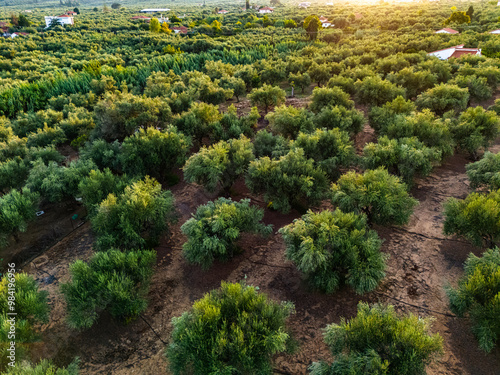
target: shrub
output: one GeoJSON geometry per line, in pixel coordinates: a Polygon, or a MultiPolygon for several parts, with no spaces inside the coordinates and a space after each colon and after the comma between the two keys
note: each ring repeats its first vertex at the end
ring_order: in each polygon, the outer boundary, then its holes
{"type": "Polygon", "coordinates": [[[5,375],[79,375],[79,370],[78,365],[79,361],[77,360],[73,361],[67,368],[58,368],[51,362],[47,360],[41,360],[37,365],[33,365],[30,363],[25,361],[23,362],[17,363],[15,367],[9,367],[5,375]]]}
{"type": "Polygon", "coordinates": [[[174,122],[175,126],[183,133],[193,137],[200,142],[205,137],[211,136],[222,116],[219,111],[218,106],[204,103],[193,103],[189,111],[182,113],[174,122]]]}
{"type": "Polygon", "coordinates": [[[289,150],[289,145],[287,140],[283,136],[279,135],[276,136],[264,129],[257,131],[253,144],[254,144],[255,157],[259,158],[265,156],[272,158],[277,158],[287,154],[289,150]]]}
{"type": "Polygon", "coordinates": [[[64,131],[59,127],[50,128],[45,125],[42,129],[38,129],[36,133],[30,133],[27,138],[26,147],[43,147],[51,145],[55,146],[63,143],[66,141],[66,137],[64,131]]]}
{"type": "Polygon", "coordinates": [[[248,97],[253,105],[259,105],[264,107],[264,112],[267,113],[270,106],[279,106],[285,102],[285,91],[276,86],[272,86],[265,84],[260,88],[254,88],[247,97],[248,97]]]}
{"type": "Polygon", "coordinates": [[[23,186],[28,176],[30,167],[29,162],[17,156],[4,162],[0,162],[0,191],[4,191],[8,190],[12,188],[19,188],[23,186]]]}
{"type": "Polygon", "coordinates": [[[317,204],[325,195],[328,188],[328,183],[327,178],[323,171],[314,165],[314,161],[305,157],[304,149],[296,149],[283,156],[278,159],[271,159],[268,157],[263,157],[251,162],[247,173],[246,183],[250,190],[255,193],[264,193],[264,199],[275,209],[281,212],[286,213],[290,211],[292,205],[306,205],[317,204]]]}
{"type": "Polygon", "coordinates": [[[239,139],[232,139],[227,142],[221,141],[209,147],[202,147],[199,152],[191,156],[187,161],[183,168],[185,178],[187,182],[195,182],[204,186],[207,191],[214,192],[219,185],[224,189],[229,189],[240,175],[244,173],[249,165],[250,161],[254,159],[252,142],[247,138],[243,136],[239,139]]]}
{"type": "Polygon", "coordinates": [[[449,198],[444,205],[444,214],[445,218],[443,230],[445,235],[450,235],[454,234],[464,237],[476,245],[488,247],[495,246],[500,239],[500,189],[487,194],[471,193],[463,200],[459,200],[455,198],[449,198]]]}
{"type": "Polygon", "coordinates": [[[222,116],[219,122],[215,124],[214,130],[212,136],[216,140],[229,140],[233,138],[238,138],[242,135],[249,137],[253,135],[253,131],[257,124],[257,122],[260,117],[257,107],[253,107],[248,115],[244,116],[238,117],[236,107],[232,104],[222,116]]]}
{"type": "Polygon", "coordinates": [[[441,160],[441,151],[434,148],[427,147],[415,137],[410,138],[392,139],[384,136],[378,139],[378,143],[368,143],[364,149],[364,164],[367,169],[375,169],[379,167],[386,167],[390,173],[398,175],[408,186],[412,186],[415,175],[423,177],[427,176],[433,168],[433,164],[441,160]]]}
{"type": "Polygon", "coordinates": [[[345,167],[349,167],[355,160],[356,156],[354,147],[348,133],[342,131],[337,128],[329,130],[321,129],[317,129],[314,133],[308,134],[300,132],[296,140],[290,143],[291,149],[298,148],[304,149],[305,157],[309,159],[313,159],[316,165],[332,180],[336,180],[340,175],[340,168],[345,167]]]}
{"type": "Polygon", "coordinates": [[[287,258],[294,262],[299,270],[304,273],[310,285],[327,293],[333,292],[345,283],[355,290],[359,295],[374,290],[385,275],[385,257],[380,251],[381,242],[375,231],[369,230],[367,224],[365,216],[352,213],[344,213],[339,210],[316,213],[310,211],[299,219],[279,230],[284,238],[287,247],[286,254],[287,258]]]}
{"type": "Polygon", "coordinates": [[[250,207],[250,199],[245,199],[238,202],[234,202],[230,199],[222,198],[217,199],[217,200],[198,207],[195,215],[180,227],[182,231],[188,238],[187,242],[183,246],[183,253],[186,259],[191,263],[196,263],[201,265],[205,269],[209,269],[215,259],[219,259],[226,260],[234,255],[237,250],[235,243],[240,237],[241,233],[252,233],[269,234],[271,231],[271,225],[267,226],[261,223],[264,214],[263,210],[256,207],[250,207]]]}
{"type": "Polygon", "coordinates": [[[405,100],[402,96],[398,96],[392,101],[385,104],[381,107],[371,107],[369,114],[369,118],[370,126],[375,129],[376,132],[384,132],[387,127],[391,124],[395,122],[397,115],[408,115],[415,111],[416,107],[414,103],[410,100],[405,100]]]}
{"type": "Polygon", "coordinates": [[[340,130],[347,131],[350,135],[355,135],[362,130],[365,122],[365,118],[362,112],[355,109],[348,109],[342,106],[335,106],[333,107],[325,107],[312,117],[313,125],[317,128],[323,128],[330,129],[339,128],[340,130]]]}
{"type": "Polygon", "coordinates": [[[49,308],[47,299],[48,293],[45,291],[40,291],[37,283],[32,276],[22,273],[15,273],[14,264],[7,264],[8,268],[6,273],[0,282],[0,336],[2,339],[0,345],[0,368],[5,369],[11,367],[6,364],[12,362],[6,357],[12,355],[8,350],[12,341],[16,342],[15,354],[16,364],[20,362],[27,354],[28,344],[37,341],[40,335],[37,326],[42,323],[47,323],[49,316],[49,308]],[[10,337],[11,322],[8,321],[14,317],[15,319],[15,337],[10,337]],[[15,311],[16,315],[6,315],[15,311]],[[10,286],[15,291],[9,291],[10,286]]]}
{"type": "Polygon", "coordinates": [[[313,89],[312,100],[310,107],[311,111],[316,113],[320,112],[323,108],[328,107],[342,106],[348,109],[352,109],[354,106],[354,102],[350,98],[349,94],[345,92],[341,89],[337,87],[329,88],[321,88],[317,87],[313,89]]]}
{"type": "Polygon", "coordinates": [[[173,328],[171,343],[166,351],[170,369],[176,375],[188,373],[195,375],[202,375],[215,372],[223,374],[240,373],[270,374],[272,372],[271,361],[273,355],[287,350],[291,340],[284,324],[294,308],[292,303],[279,303],[269,300],[266,295],[258,293],[256,287],[222,282],[220,289],[212,291],[199,300],[195,302],[191,310],[172,320],[173,328]]]}
{"type": "Polygon", "coordinates": [[[23,188],[22,192],[14,189],[0,197],[0,245],[4,246],[8,244],[8,238],[12,235],[17,242],[19,240],[17,232],[26,232],[29,221],[35,218],[36,209],[38,205],[39,195],[36,193],[31,191],[27,188],[23,188]]]}
{"type": "Polygon", "coordinates": [[[355,92],[354,85],[354,80],[351,78],[338,75],[331,77],[327,84],[327,88],[339,87],[344,91],[352,96],[355,92]]]}
{"type": "Polygon", "coordinates": [[[332,185],[332,203],[345,212],[365,213],[369,221],[378,224],[384,225],[391,224],[402,225],[407,223],[409,218],[418,202],[408,194],[405,184],[400,182],[399,178],[390,174],[383,167],[375,170],[369,170],[362,174],[351,171],[341,176],[337,183],[332,185]]]}
{"type": "Polygon", "coordinates": [[[121,145],[117,140],[110,144],[103,139],[97,139],[90,143],[87,143],[80,151],[80,159],[93,161],[99,169],[103,169],[108,168],[113,171],[118,171],[121,167],[120,160],[121,162],[121,145]]]}
{"type": "Polygon", "coordinates": [[[499,133],[499,120],[497,115],[492,111],[486,111],[481,107],[479,106],[474,108],[469,108],[460,115],[458,122],[451,127],[451,130],[456,143],[459,148],[468,152],[474,157],[477,155],[477,151],[482,148],[487,149],[492,143],[499,133]]]}
{"type": "Polygon", "coordinates": [[[460,88],[459,86],[451,84],[441,84],[424,92],[418,96],[415,103],[420,109],[427,108],[441,117],[444,113],[452,110],[457,112],[465,110],[469,100],[469,93],[467,88],[460,88]]]}
{"type": "Polygon", "coordinates": [[[159,237],[167,228],[167,221],[172,219],[174,208],[174,199],[171,191],[162,191],[161,186],[157,181],[146,176],[144,180],[135,182],[125,188],[123,193],[117,196],[110,194],[99,205],[95,214],[91,219],[92,227],[97,236],[96,247],[103,250],[114,247],[127,249],[151,247],[157,245],[159,237]]]}
{"type": "Polygon", "coordinates": [[[167,174],[171,173],[174,167],[183,165],[191,145],[191,140],[172,126],[163,131],[158,130],[154,128],[141,129],[132,136],[125,138],[122,144],[122,150],[121,155],[122,159],[123,171],[132,176],[138,176],[142,177],[148,175],[163,181],[167,174]]]}
{"type": "Polygon", "coordinates": [[[305,132],[309,132],[314,129],[314,125],[311,119],[310,112],[304,109],[291,106],[287,106],[283,105],[275,108],[274,112],[269,113],[265,118],[269,121],[270,127],[273,131],[280,134],[286,138],[295,138],[300,131],[305,132]]]}
{"type": "Polygon", "coordinates": [[[500,250],[496,248],[485,251],[481,257],[470,254],[465,263],[465,275],[460,279],[457,289],[448,289],[448,294],[450,301],[450,307],[453,312],[462,318],[465,315],[469,316],[473,324],[473,330],[479,341],[480,348],[489,353],[496,345],[500,336],[500,322],[498,318],[500,314],[500,250]]]}
{"type": "Polygon", "coordinates": [[[437,76],[433,74],[428,70],[419,71],[415,71],[414,67],[408,67],[392,73],[387,76],[387,80],[397,85],[406,89],[406,93],[408,98],[413,98],[425,91],[433,87],[437,84],[437,76]]]}
{"type": "Polygon", "coordinates": [[[147,306],[146,298],[156,258],[155,252],[148,250],[135,250],[124,252],[114,249],[108,251],[95,253],[88,263],[78,260],[70,265],[71,281],[61,285],[61,289],[67,304],[67,322],[71,328],[80,330],[90,328],[97,320],[101,312],[105,310],[109,312],[113,318],[128,321],[136,318],[147,306]]]}
{"type": "Polygon", "coordinates": [[[481,160],[474,163],[467,164],[466,167],[467,174],[471,187],[476,189],[477,188],[485,186],[489,189],[492,190],[500,189],[500,154],[496,154],[486,151],[481,160]]]}
{"type": "Polygon", "coordinates": [[[492,95],[492,89],[488,86],[486,77],[478,77],[475,75],[467,76],[459,75],[449,82],[450,83],[462,88],[467,88],[471,99],[475,99],[479,101],[485,100],[489,99],[492,95]]]}
{"type": "Polygon", "coordinates": [[[289,82],[291,86],[300,88],[302,93],[304,93],[305,89],[309,87],[311,84],[311,78],[308,73],[302,73],[304,74],[296,73],[298,74],[290,73],[288,78],[288,82],[289,82]]]}
{"type": "Polygon", "coordinates": [[[325,341],[330,348],[335,360],[331,366],[325,363],[314,363],[311,367],[311,375],[350,374],[356,373],[421,375],[425,374],[425,367],[443,352],[443,340],[438,334],[430,335],[429,331],[432,321],[412,314],[400,318],[396,313],[393,306],[374,305],[370,308],[367,303],[359,302],[357,316],[349,320],[342,319],[340,323],[328,325],[324,335],[325,341]]]}
{"type": "Polygon", "coordinates": [[[355,82],[356,95],[359,103],[374,106],[380,106],[388,102],[392,101],[399,96],[405,96],[406,93],[404,88],[397,86],[389,81],[384,80],[377,76],[371,76],[355,82]]]}

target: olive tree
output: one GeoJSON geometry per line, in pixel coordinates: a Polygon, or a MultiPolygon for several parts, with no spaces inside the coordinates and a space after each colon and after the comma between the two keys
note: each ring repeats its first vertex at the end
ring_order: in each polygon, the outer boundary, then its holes
{"type": "Polygon", "coordinates": [[[490,152],[486,151],[481,160],[466,165],[467,174],[471,187],[474,188],[486,187],[491,190],[495,190],[500,189],[500,153],[494,154],[490,152]]]}
{"type": "Polygon", "coordinates": [[[471,319],[473,325],[472,329],[479,341],[479,345],[482,350],[489,352],[495,347],[500,337],[500,320],[498,319],[500,312],[499,299],[500,301],[500,252],[499,247],[485,251],[480,258],[471,253],[465,263],[465,275],[459,280],[457,289],[449,288],[448,292],[451,310],[460,317],[467,316],[471,319]]]}
{"type": "Polygon", "coordinates": [[[199,264],[205,269],[209,269],[215,259],[226,260],[234,255],[238,250],[236,243],[240,237],[241,233],[248,233],[269,234],[272,227],[264,225],[261,221],[264,215],[263,210],[254,206],[250,206],[250,199],[245,199],[237,202],[224,198],[220,198],[203,205],[199,206],[194,216],[182,225],[181,229],[188,239],[183,245],[183,253],[188,262],[199,264]]]}
{"type": "Polygon", "coordinates": [[[445,112],[452,111],[461,111],[465,109],[469,100],[469,93],[467,88],[460,88],[459,86],[451,84],[440,84],[424,92],[418,96],[415,103],[421,109],[428,108],[439,116],[442,116],[445,112]]]}
{"type": "Polygon", "coordinates": [[[26,232],[29,222],[34,219],[39,200],[39,194],[31,191],[27,188],[23,188],[21,191],[14,189],[0,197],[0,245],[4,246],[8,244],[9,237],[12,235],[17,242],[19,239],[18,232],[26,232]]]}
{"type": "Polygon", "coordinates": [[[350,99],[350,95],[338,87],[327,88],[327,87],[322,88],[316,87],[313,91],[312,97],[312,101],[310,105],[310,110],[316,113],[320,112],[324,107],[329,108],[337,106],[342,106],[348,109],[352,109],[354,106],[354,102],[350,99]]]}
{"type": "Polygon", "coordinates": [[[278,106],[284,103],[286,98],[285,91],[276,86],[264,84],[261,88],[255,88],[247,95],[253,105],[259,105],[264,107],[264,112],[267,113],[270,106],[278,106]]]}
{"type": "Polygon", "coordinates": [[[355,82],[356,96],[359,103],[371,106],[380,106],[389,102],[400,96],[405,96],[406,92],[404,88],[396,85],[389,81],[381,79],[379,76],[371,76],[355,82]]]}
{"type": "Polygon", "coordinates": [[[387,170],[383,168],[379,168],[374,170],[369,170],[362,174],[351,171],[341,176],[337,183],[332,185],[332,203],[345,212],[365,213],[369,221],[377,224],[386,225],[393,224],[402,225],[407,223],[414,207],[418,204],[418,201],[410,196],[407,191],[405,184],[401,182],[399,178],[393,175],[389,174],[387,170]]]}
{"type": "Polygon", "coordinates": [[[443,339],[437,334],[429,334],[432,320],[420,317],[416,315],[398,316],[393,306],[374,305],[370,307],[367,303],[359,302],[357,315],[349,320],[343,318],[339,324],[334,323],[327,326],[324,334],[324,338],[334,357],[334,362],[330,365],[325,362],[315,363],[311,366],[311,375],[322,375],[367,374],[391,374],[424,375],[426,366],[439,357],[443,352],[443,339]]]}
{"type": "Polygon", "coordinates": [[[183,168],[185,178],[187,182],[194,182],[204,186],[207,191],[214,192],[219,186],[224,189],[229,189],[240,175],[245,172],[249,164],[254,158],[252,142],[247,138],[243,136],[239,139],[232,139],[227,142],[221,141],[209,147],[202,147],[198,153],[192,155],[187,161],[183,168]]]}
{"type": "Polygon", "coordinates": [[[172,318],[173,329],[170,346],[165,350],[170,370],[175,375],[187,374],[203,375],[215,372],[223,374],[238,373],[272,374],[272,355],[290,350],[291,337],[286,328],[286,320],[295,311],[291,302],[278,303],[271,300],[264,294],[257,292],[258,288],[240,283],[233,284],[222,282],[221,287],[206,294],[202,299],[195,301],[192,308],[179,317],[172,318]]]}
{"type": "Polygon", "coordinates": [[[344,284],[354,289],[359,295],[374,290],[385,275],[385,257],[380,251],[381,241],[375,231],[369,230],[365,216],[352,213],[344,213],[338,209],[333,212],[325,211],[318,213],[310,211],[292,223],[280,229],[287,247],[286,254],[287,258],[294,262],[299,270],[304,274],[311,286],[325,292],[330,293],[335,291],[344,284]]]}
{"type": "Polygon", "coordinates": [[[291,106],[281,105],[283,106],[276,107],[273,112],[267,114],[266,118],[269,122],[270,128],[275,132],[287,138],[295,138],[300,131],[305,132],[309,132],[314,129],[314,125],[312,121],[310,112],[302,108],[298,108],[291,106]]]}

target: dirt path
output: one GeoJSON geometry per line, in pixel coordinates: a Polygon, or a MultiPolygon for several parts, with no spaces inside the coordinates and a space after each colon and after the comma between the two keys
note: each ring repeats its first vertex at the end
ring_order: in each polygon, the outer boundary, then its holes
{"type": "MultiPolygon", "coordinates": [[[[163,356],[164,345],[157,334],[167,343],[171,330],[170,320],[189,308],[194,301],[210,290],[219,286],[221,279],[236,282],[247,277],[247,283],[258,286],[276,300],[289,300],[295,303],[296,313],[290,320],[291,328],[301,347],[295,355],[281,355],[276,358],[276,369],[289,374],[306,374],[310,362],[329,358],[327,347],[323,342],[321,329],[331,322],[340,322],[340,317],[353,317],[359,300],[389,302],[400,311],[417,313],[422,316],[436,316],[433,332],[438,332],[444,337],[446,353],[440,361],[429,369],[428,374],[450,374],[489,375],[500,374],[500,353],[498,349],[487,355],[477,349],[477,343],[466,320],[439,314],[407,305],[407,303],[448,314],[447,300],[443,287],[449,283],[454,284],[463,272],[463,263],[469,253],[480,254],[480,250],[464,242],[442,236],[442,203],[450,196],[464,198],[469,190],[464,167],[469,161],[459,154],[450,158],[429,177],[419,182],[412,193],[420,202],[408,226],[400,228],[375,228],[384,239],[383,251],[390,255],[386,279],[378,290],[361,298],[346,289],[331,295],[325,295],[312,292],[302,283],[300,275],[284,257],[285,246],[277,230],[299,216],[298,212],[282,215],[266,210],[265,222],[274,224],[274,232],[268,239],[245,235],[240,244],[244,252],[227,263],[216,263],[208,273],[186,264],[180,251],[185,239],[180,231],[180,227],[196,208],[215,197],[203,192],[199,187],[181,182],[173,188],[180,219],[158,248],[158,262],[150,293],[150,305],[142,317],[126,327],[114,322],[105,314],[91,330],[80,333],[69,330],[64,323],[64,304],[58,292],[59,283],[68,280],[68,263],[76,259],[87,259],[91,253],[92,237],[88,223],[35,261],[38,266],[28,268],[50,293],[52,309],[50,323],[44,329],[43,341],[34,347],[35,357],[52,357],[60,364],[66,364],[75,356],[81,356],[83,374],[138,374],[145,375],[168,374],[163,356]],[[57,279],[47,279],[48,275],[55,275],[57,279]]],[[[254,204],[264,205],[260,198],[249,194],[241,181],[237,181],[233,199],[252,198],[254,204]]],[[[361,139],[371,139],[371,133],[361,139]]],[[[498,141],[495,151],[500,149],[498,141]]]]}

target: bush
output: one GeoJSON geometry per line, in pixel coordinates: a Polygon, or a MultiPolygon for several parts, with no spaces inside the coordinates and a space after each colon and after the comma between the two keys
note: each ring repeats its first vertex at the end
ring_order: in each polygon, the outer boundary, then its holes
{"type": "Polygon", "coordinates": [[[195,215],[181,226],[181,230],[188,238],[187,242],[183,244],[183,253],[188,262],[200,264],[205,269],[209,269],[215,259],[226,260],[234,255],[237,250],[235,243],[240,237],[241,233],[252,233],[269,234],[271,231],[271,225],[267,226],[261,223],[264,214],[263,210],[256,207],[250,207],[250,199],[245,199],[238,202],[234,202],[230,199],[222,198],[217,199],[217,200],[198,207],[195,215]]]}
{"type": "Polygon", "coordinates": [[[255,156],[258,158],[265,156],[272,158],[279,158],[279,157],[287,154],[289,150],[289,146],[288,142],[284,137],[280,135],[276,136],[264,129],[257,131],[253,144],[254,144],[255,156]]]}
{"type": "Polygon", "coordinates": [[[437,334],[430,336],[429,332],[431,321],[412,314],[400,318],[396,313],[393,306],[374,305],[370,308],[367,303],[359,302],[357,316],[349,320],[342,319],[340,323],[328,325],[324,335],[325,341],[330,348],[335,360],[331,366],[325,363],[314,363],[311,367],[311,375],[335,375],[368,373],[373,374],[391,374],[422,375],[426,373],[425,367],[443,352],[443,339],[437,334]]]}
{"type": "Polygon", "coordinates": [[[154,128],[141,129],[132,136],[125,138],[122,144],[122,150],[121,155],[122,159],[123,171],[129,175],[142,177],[148,175],[163,181],[166,176],[172,172],[173,168],[183,165],[186,159],[186,156],[191,146],[191,140],[181,133],[174,127],[170,127],[163,131],[158,130],[154,128]]]}
{"type": "Polygon", "coordinates": [[[484,186],[491,190],[500,189],[500,153],[496,154],[486,151],[481,160],[474,163],[467,164],[466,167],[467,175],[470,182],[470,186],[475,189],[484,186]]]}
{"type": "Polygon", "coordinates": [[[340,130],[347,131],[350,135],[355,135],[362,130],[365,122],[365,118],[362,112],[355,109],[348,109],[342,106],[335,106],[333,107],[325,107],[312,117],[313,125],[317,128],[323,128],[330,129],[339,128],[340,130]]]}
{"type": "Polygon", "coordinates": [[[299,270],[304,273],[310,285],[327,293],[332,293],[345,283],[355,290],[359,295],[374,290],[385,275],[385,257],[380,251],[381,242],[375,231],[369,230],[367,224],[365,216],[352,213],[344,213],[338,209],[333,212],[327,211],[316,213],[310,211],[300,219],[296,219],[293,223],[283,227],[280,231],[284,238],[287,247],[286,254],[287,258],[294,262],[299,270]]]}
{"type": "Polygon", "coordinates": [[[313,89],[312,100],[310,107],[311,111],[317,113],[321,111],[325,107],[329,108],[337,106],[342,106],[348,109],[352,109],[354,106],[354,102],[350,98],[349,94],[345,92],[341,89],[337,87],[329,88],[321,88],[317,87],[313,89]]]}
{"type": "Polygon", "coordinates": [[[300,131],[305,132],[309,132],[314,129],[314,125],[311,119],[310,112],[304,109],[291,106],[287,106],[283,105],[275,108],[274,112],[269,113],[266,118],[269,122],[270,128],[275,132],[280,134],[286,138],[290,138],[294,139],[300,131]]]}
{"type": "Polygon", "coordinates": [[[327,84],[327,88],[339,87],[344,91],[352,96],[355,92],[354,85],[354,80],[351,78],[338,75],[331,77],[327,84]]]}
{"type": "Polygon", "coordinates": [[[14,189],[0,197],[0,246],[4,246],[8,244],[8,238],[12,235],[17,242],[19,240],[17,232],[26,232],[29,221],[35,218],[35,213],[38,205],[39,197],[37,193],[31,191],[27,188],[23,188],[22,192],[14,189]]]}
{"type": "Polygon", "coordinates": [[[439,116],[442,116],[445,112],[452,111],[458,112],[466,109],[469,99],[469,93],[467,88],[460,88],[459,86],[451,84],[441,84],[424,92],[418,96],[415,103],[421,109],[428,108],[439,116]]]}
{"type": "Polygon", "coordinates": [[[245,172],[251,160],[254,159],[252,142],[247,138],[243,136],[239,139],[232,139],[227,142],[221,141],[209,147],[202,147],[199,152],[191,156],[187,161],[183,168],[185,178],[187,182],[194,182],[204,186],[207,191],[214,192],[219,186],[226,190],[230,188],[239,176],[245,172]]]}
{"type": "Polygon", "coordinates": [[[37,341],[40,337],[37,327],[39,324],[48,322],[49,314],[49,307],[47,299],[48,295],[47,291],[39,291],[37,283],[32,276],[22,273],[9,272],[16,266],[7,263],[8,268],[0,283],[0,335],[1,339],[0,346],[0,368],[4,369],[9,368],[8,363],[12,362],[6,357],[11,355],[8,351],[11,342],[16,342],[15,355],[16,362],[19,363],[27,354],[28,344],[37,341]],[[15,337],[10,337],[11,322],[7,321],[15,317],[15,337]],[[14,292],[9,292],[9,285],[14,288],[14,292]],[[6,314],[14,312],[18,315],[14,316],[6,314]],[[15,300],[11,299],[15,296],[15,300]]]}
{"type": "Polygon", "coordinates": [[[398,175],[408,186],[412,186],[415,175],[423,177],[427,176],[433,168],[433,164],[441,160],[441,151],[435,148],[431,148],[427,147],[415,137],[410,138],[392,139],[385,136],[378,139],[378,143],[368,143],[364,148],[364,164],[367,169],[375,169],[379,167],[386,167],[390,173],[398,175]]]}
{"type": "Polygon", "coordinates": [[[217,106],[200,102],[202,103],[193,103],[190,109],[175,119],[174,124],[181,132],[187,135],[192,136],[199,142],[205,137],[211,137],[218,123],[222,117],[217,106]]]}
{"type": "Polygon", "coordinates": [[[106,252],[99,252],[94,254],[88,263],[78,260],[70,265],[71,281],[60,286],[67,304],[67,322],[71,328],[80,330],[90,328],[97,320],[101,312],[105,310],[109,312],[113,318],[129,322],[139,316],[147,307],[146,298],[156,259],[155,251],[143,250],[135,250],[124,252],[112,249],[106,252]]]}
{"type": "Polygon", "coordinates": [[[479,101],[485,100],[489,99],[492,95],[492,89],[488,86],[486,77],[478,77],[475,75],[467,76],[459,75],[449,82],[462,88],[468,88],[469,93],[471,99],[475,99],[479,101]]]}
{"type": "Polygon", "coordinates": [[[299,148],[304,149],[305,157],[309,159],[313,159],[316,165],[332,180],[336,180],[340,175],[340,168],[348,167],[355,161],[356,157],[354,146],[347,132],[343,132],[337,128],[331,130],[317,129],[313,134],[300,133],[295,141],[290,142],[290,149],[299,148]]]}
{"type": "Polygon", "coordinates": [[[326,193],[328,188],[328,181],[324,172],[319,168],[314,166],[314,161],[305,157],[304,149],[296,149],[283,156],[276,160],[268,157],[263,157],[251,162],[248,171],[246,182],[249,189],[255,193],[264,193],[264,199],[275,209],[281,212],[286,213],[290,211],[292,205],[311,205],[319,203],[326,193]]]}
{"type": "Polygon", "coordinates": [[[416,107],[414,103],[410,100],[405,100],[402,96],[398,96],[392,101],[385,104],[381,107],[371,107],[369,114],[369,118],[370,126],[377,132],[384,132],[386,129],[388,127],[395,122],[397,115],[408,115],[415,111],[416,107]]]}
{"type": "Polygon", "coordinates": [[[291,86],[300,88],[302,93],[304,93],[305,89],[309,87],[311,84],[311,78],[308,73],[302,73],[304,74],[296,73],[298,74],[290,73],[288,79],[288,81],[291,86]]]}
{"type": "Polygon", "coordinates": [[[51,145],[56,146],[65,142],[66,138],[64,131],[59,127],[50,128],[45,125],[42,129],[38,129],[36,133],[30,133],[27,138],[26,147],[43,147],[51,145]]]}
{"type": "Polygon", "coordinates": [[[121,167],[121,145],[117,140],[112,143],[109,143],[102,139],[98,139],[90,143],[87,143],[80,151],[80,159],[93,161],[99,169],[103,169],[108,168],[113,171],[118,171],[121,167]]]}
{"type": "Polygon", "coordinates": [[[22,362],[18,363],[15,367],[11,367],[3,374],[8,375],[79,375],[79,370],[78,365],[79,361],[77,360],[73,361],[67,368],[58,368],[48,360],[42,360],[35,366],[28,362],[22,362]]]}
{"type": "Polygon", "coordinates": [[[162,191],[161,186],[157,181],[146,176],[144,180],[133,183],[125,188],[123,193],[117,196],[110,194],[98,207],[95,215],[91,217],[92,227],[97,236],[96,245],[99,250],[106,250],[113,247],[126,249],[141,248],[147,248],[157,245],[159,237],[167,228],[167,221],[172,219],[174,208],[174,199],[171,191],[162,191]]]}
{"type": "Polygon", "coordinates": [[[391,224],[402,225],[407,223],[414,207],[418,204],[418,201],[410,196],[407,191],[405,183],[401,183],[398,177],[391,175],[383,167],[375,170],[369,170],[362,174],[351,171],[341,176],[337,183],[332,185],[332,203],[345,212],[365,213],[369,221],[378,224],[384,225],[391,224]]]}
{"type": "Polygon", "coordinates": [[[405,96],[406,92],[404,88],[397,86],[389,81],[384,80],[377,76],[371,76],[355,82],[356,95],[359,103],[371,106],[380,106],[388,102],[392,101],[399,96],[405,96]]]}
{"type": "Polygon", "coordinates": [[[276,86],[272,86],[265,84],[260,88],[254,88],[247,97],[251,100],[252,105],[259,105],[264,107],[264,112],[267,113],[270,106],[278,106],[284,103],[286,96],[285,91],[276,86]]]}
{"type": "Polygon", "coordinates": [[[212,136],[213,139],[217,140],[229,140],[233,138],[239,138],[242,134],[250,138],[253,134],[253,129],[257,126],[257,122],[260,117],[257,107],[253,107],[247,116],[238,117],[236,107],[232,104],[222,116],[219,122],[215,124],[215,127],[212,136]]]}
{"type": "Polygon", "coordinates": [[[459,148],[470,153],[475,158],[477,154],[477,151],[482,148],[486,150],[489,147],[499,134],[499,120],[494,111],[486,111],[481,107],[479,106],[474,108],[469,108],[460,115],[458,122],[451,127],[451,130],[456,143],[459,148]]]}
{"type": "Polygon", "coordinates": [[[496,345],[500,336],[500,302],[500,250],[496,248],[485,251],[481,257],[470,254],[465,263],[465,276],[460,279],[457,289],[448,289],[448,294],[450,301],[450,307],[453,312],[462,318],[465,315],[469,316],[473,324],[473,331],[478,339],[480,348],[489,353],[496,345]]]}
{"type": "Polygon", "coordinates": [[[463,200],[459,200],[455,198],[449,198],[444,205],[444,214],[445,218],[443,230],[446,235],[456,234],[467,239],[477,246],[491,247],[496,245],[500,239],[500,189],[487,194],[471,193],[463,200]]]}
{"type": "Polygon", "coordinates": [[[171,343],[166,351],[170,369],[174,375],[188,374],[203,375],[211,373],[229,374],[233,373],[250,374],[270,374],[272,370],[271,358],[274,354],[283,352],[288,349],[291,339],[284,324],[294,308],[292,303],[279,303],[269,300],[266,295],[258,293],[256,287],[222,282],[220,289],[212,291],[199,300],[195,302],[191,310],[172,320],[173,328],[171,343]]]}

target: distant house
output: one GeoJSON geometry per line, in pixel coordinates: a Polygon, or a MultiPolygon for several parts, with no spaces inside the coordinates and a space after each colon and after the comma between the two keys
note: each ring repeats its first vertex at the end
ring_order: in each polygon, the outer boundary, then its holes
{"type": "Polygon", "coordinates": [[[180,26],[178,27],[172,27],[171,30],[173,30],[175,34],[187,34],[188,30],[188,28],[184,26],[180,26]]]}
{"type": "Polygon", "coordinates": [[[322,23],[322,27],[325,28],[332,26],[332,23],[328,21],[329,20],[325,17],[321,16],[322,17],[319,17],[320,22],[322,23]]]}
{"type": "Polygon", "coordinates": [[[500,1],[498,1],[497,6],[500,6],[500,1]]]}
{"type": "Polygon", "coordinates": [[[220,10],[219,9],[218,14],[226,14],[230,12],[226,10],[225,10],[220,10]]]}
{"type": "Polygon", "coordinates": [[[302,2],[298,4],[298,7],[301,8],[306,8],[306,9],[312,4],[309,2],[302,2]]]}
{"type": "Polygon", "coordinates": [[[435,33],[444,34],[459,34],[459,31],[453,30],[455,29],[448,28],[444,28],[435,32],[435,33]]]}
{"type": "Polygon", "coordinates": [[[72,11],[68,11],[64,14],[71,16],[76,16],[77,14],[76,12],[72,11]]]}
{"type": "Polygon", "coordinates": [[[143,9],[139,11],[142,13],[149,13],[164,12],[168,12],[171,10],[167,8],[152,8],[150,9],[143,9]]]}
{"type": "Polygon", "coordinates": [[[264,7],[259,9],[259,13],[263,14],[268,13],[273,13],[274,9],[269,7],[264,7]]]}
{"type": "Polygon", "coordinates": [[[332,6],[335,4],[332,2],[328,2],[324,4],[327,6],[332,6]]]}
{"type": "Polygon", "coordinates": [[[51,23],[52,25],[53,20],[57,20],[57,22],[61,25],[73,25],[74,23],[73,17],[64,14],[56,17],[52,16],[45,16],[45,18],[46,28],[50,27],[51,23]]]}
{"type": "Polygon", "coordinates": [[[354,16],[355,14],[355,19],[356,19],[358,20],[363,18],[363,14],[359,13],[355,13],[354,16]]]}
{"type": "Polygon", "coordinates": [[[493,30],[488,33],[492,34],[500,34],[500,29],[495,29],[497,30],[493,30]]]}
{"type": "Polygon", "coordinates": [[[132,20],[141,20],[146,22],[150,22],[151,18],[146,16],[142,16],[143,15],[139,16],[135,16],[130,18],[132,20]]]}
{"type": "Polygon", "coordinates": [[[16,32],[9,35],[11,36],[9,37],[14,38],[18,36],[25,36],[29,35],[28,33],[24,32],[16,32]]]}
{"type": "Polygon", "coordinates": [[[437,57],[442,60],[447,60],[451,58],[459,58],[465,55],[474,55],[481,56],[481,49],[475,48],[464,48],[463,44],[428,53],[428,55],[437,57]]]}
{"type": "Polygon", "coordinates": [[[7,22],[0,22],[0,27],[8,27],[9,23],[7,22]]]}

